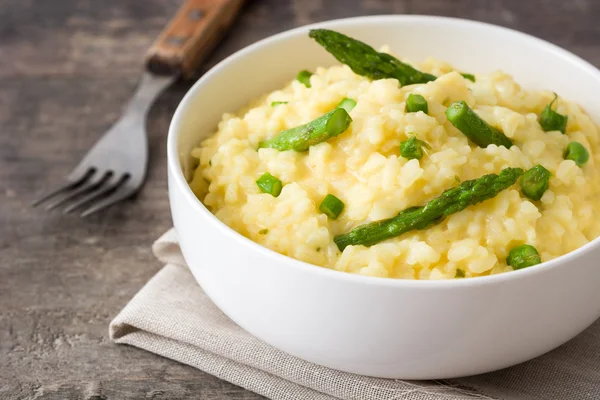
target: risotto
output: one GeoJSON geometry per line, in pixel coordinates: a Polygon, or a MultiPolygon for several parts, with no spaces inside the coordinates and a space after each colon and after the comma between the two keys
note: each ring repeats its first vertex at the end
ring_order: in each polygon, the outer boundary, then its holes
{"type": "MultiPolygon", "coordinates": [[[[352,63],[317,69],[312,74],[304,71],[286,86],[256,100],[235,114],[224,114],[216,132],[191,152],[198,164],[190,184],[195,194],[220,220],[244,236],[272,250],[318,266],[370,276],[411,279],[447,279],[495,274],[550,260],[582,246],[600,234],[600,224],[594,217],[599,215],[600,178],[597,165],[598,127],[579,106],[549,92],[525,90],[504,71],[472,76],[458,72],[447,62],[429,59],[419,64],[405,61],[432,79],[418,83],[360,73],[352,63]],[[343,242],[350,231],[382,220],[393,221],[427,211],[423,207],[451,188],[461,188],[487,174],[498,174],[507,169],[528,171],[517,180],[491,195],[451,213],[438,214],[425,224],[416,224],[377,240],[343,242]],[[302,132],[305,136],[320,131],[344,98],[349,116],[329,138],[307,142],[306,148],[289,149],[279,144],[299,126],[317,121],[302,132]],[[468,132],[469,128],[450,120],[449,108],[461,104],[482,121],[480,126],[502,135],[503,144],[481,144],[468,132]],[[530,188],[524,180],[541,171],[531,182],[530,188]],[[533,254],[537,262],[521,263],[533,254]]],[[[378,54],[390,54],[390,49],[383,47],[378,54]]]]}

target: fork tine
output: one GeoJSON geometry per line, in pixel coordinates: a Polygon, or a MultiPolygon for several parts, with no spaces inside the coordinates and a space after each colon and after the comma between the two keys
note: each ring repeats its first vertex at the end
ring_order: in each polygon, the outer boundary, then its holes
{"type": "Polygon", "coordinates": [[[94,172],[93,170],[89,170],[83,174],[79,178],[70,181],[60,186],[56,189],[52,191],[47,192],[35,200],[31,204],[33,208],[63,192],[77,187],[85,182],[94,172]]]}
{"type": "Polygon", "coordinates": [[[72,199],[76,198],[86,193],[91,191],[95,191],[102,186],[102,184],[111,176],[108,174],[92,174],[91,177],[84,182],[82,184],[60,199],[46,206],[45,209],[49,211],[54,209],[68,202],[72,199]]]}
{"type": "Polygon", "coordinates": [[[111,194],[97,202],[92,204],[89,208],[85,209],[80,215],[82,217],[86,217],[93,213],[97,212],[110,206],[127,198],[131,196],[136,192],[135,188],[129,187],[127,183],[123,183],[111,194]]]}
{"type": "Polygon", "coordinates": [[[59,194],[76,186],[76,183],[71,182],[67,182],[67,183],[50,192],[47,192],[40,197],[33,201],[31,205],[35,207],[47,200],[54,197],[59,194]]]}
{"type": "Polygon", "coordinates": [[[96,188],[92,191],[64,208],[63,214],[68,214],[88,203],[105,196],[111,192],[117,189],[124,181],[124,177],[116,178],[113,176],[107,179],[108,183],[102,185],[96,188]]]}

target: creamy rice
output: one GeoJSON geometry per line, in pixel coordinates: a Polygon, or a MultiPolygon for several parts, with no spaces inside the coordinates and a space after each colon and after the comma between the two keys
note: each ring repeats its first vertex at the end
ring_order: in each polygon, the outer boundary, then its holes
{"type": "Polygon", "coordinates": [[[556,132],[544,132],[537,121],[538,115],[553,98],[552,92],[525,91],[508,75],[500,71],[485,75],[477,75],[475,84],[464,78],[448,64],[429,59],[417,67],[440,77],[433,82],[402,87],[393,79],[371,81],[354,73],[344,65],[317,69],[308,88],[296,81],[259,99],[237,114],[225,114],[216,133],[191,152],[199,162],[190,185],[198,197],[221,221],[248,238],[279,253],[316,265],[342,271],[372,276],[413,279],[443,279],[455,277],[457,268],[464,270],[467,277],[495,274],[513,270],[506,263],[506,255],[514,245],[525,243],[536,246],[543,262],[577,249],[600,234],[600,224],[594,217],[599,214],[600,179],[597,166],[598,128],[578,105],[559,98],[555,111],[569,116],[566,135],[556,132]],[[370,247],[350,246],[340,253],[332,238],[364,223],[392,217],[407,207],[421,205],[462,181],[501,171],[505,167],[530,168],[539,163],[552,173],[550,187],[539,202],[523,197],[517,184],[491,199],[450,216],[441,223],[425,230],[409,232],[370,247]],[[355,99],[358,105],[350,112],[353,122],[343,134],[312,147],[306,152],[283,151],[267,148],[257,150],[259,142],[273,137],[281,131],[306,123],[330,111],[345,97],[355,99]],[[516,144],[509,149],[492,145],[485,148],[477,147],[447,121],[445,111],[450,102],[464,100],[488,123],[501,129],[516,144]],[[399,155],[399,144],[413,133],[432,147],[420,160],[407,160],[399,155]],[[563,159],[563,152],[569,141],[578,141],[590,151],[590,161],[581,168],[572,161],[563,159]],[[336,221],[318,211],[319,204],[329,192],[345,202],[345,209],[336,221]],[[286,185],[278,197],[260,192],[255,181],[266,171],[277,177],[286,185]],[[421,94],[428,101],[429,113],[405,113],[405,100],[409,93],[421,94]],[[288,101],[286,105],[271,106],[272,101],[288,101]]]}

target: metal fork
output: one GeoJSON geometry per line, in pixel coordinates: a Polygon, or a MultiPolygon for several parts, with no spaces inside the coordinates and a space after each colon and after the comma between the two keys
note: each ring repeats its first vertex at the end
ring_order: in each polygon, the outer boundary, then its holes
{"type": "Polygon", "coordinates": [[[158,95],[179,77],[189,78],[194,75],[196,68],[212,48],[230,24],[241,7],[243,0],[187,0],[157,39],[148,52],[146,59],[146,68],[139,85],[124,114],[98,141],[87,153],[76,167],[67,175],[65,184],[43,195],[33,202],[33,207],[53,199],[46,207],[47,211],[64,205],[63,213],[67,214],[82,209],[80,215],[84,217],[108,207],[133,195],[141,188],[145,180],[148,163],[148,141],[145,126],[147,114],[158,95]]]}
{"type": "Polygon", "coordinates": [[[58,198],[46,206],[47,211],[65,205],[63,213],[67,214],[87,205],[85,209],[81,212],[81,216],[86,216],[109,206],[131,196],[138,191],[144,182],[148,163],[148,142],[145,127],[146,116],[156,97],[175,80],[175,76],[158,76],[147,72],[143,75],[139,86],[124,114],[100,139],[87,153],[78,165],[67,175],[65,184],[41,197],[32,204],[36,206],[52,198],[58,198]]]}

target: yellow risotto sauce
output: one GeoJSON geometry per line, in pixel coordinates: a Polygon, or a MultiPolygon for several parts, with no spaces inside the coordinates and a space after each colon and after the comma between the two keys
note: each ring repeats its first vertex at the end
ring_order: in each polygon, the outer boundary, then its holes
{"type": "Polygon", "coordinates": [[[215,133],[191,153],[199,162],[190,185],[197,196],[220,220],[244,236],[274,251],[319,266],[346,272],[372,276],[409,279],[445,279],[463,275],[471,277],[512,271],[505,258],[512,247],[525,243],[536,247],[543,262],[572,251],[598,236],[600,228],[598,155],[599,131],[591,119],[578,105],[559,98],[553,109],[569,117],[565,135],[557,131],[543,132],[537,118],[553,97],[552,92],[526,91],[507,74],[499,71],[486,75],[476,75],[476,83],[466,79],[448,64],[437,60],[428,60],[415,67],[439,77],[435,81],[402,87],[395,79],[370,80],[354,73],[345,65],[317,69],[310,78],[311,88],[296,81],[255,101],[236,114],[225,114],[215,133]],[[539,201],[528,200],[521,192],[518,183],[489,200],[467,208],[424,230],[412,231],[371,246],[348,246],[341,252],[333,241],[334,236],[342,234],[361,224],[392,217],[405,208],[422,205],[460,182],[511,167],[530,168],[539,163],[552,173],[549,187],[539,201]],[[352,122],[345,132],[304,152],[280,151],[270,148],[257,149],[260,142],[275,136],[280,132],[308,122],[332,110],[344,98],[353,98],[357,104],[350,112],[352,122]],[[445,112],[449,104],[462,99],[489,124],[499,129],[515,143],[510,149],[493,145],[483,148],[476,146],[447,120],[445,112]],[[399,143],[414,136],[430,145],[421,159],[405,159],[400,155],[399,143]],[[591,158],[582,168],[562,156],[570,141],[578,141],[588,149],[591,158]],[[346,203],[343,211],[335,221],[319,211],[319,204],[329,192],[346,203]],[[280,179],[284,186],[278,198],[261,191],[255,182],[265,171],[280,179]],[[405,113],[405,100],[410,93],[422,95],[428,102],[428,113],[405,113]]]}

